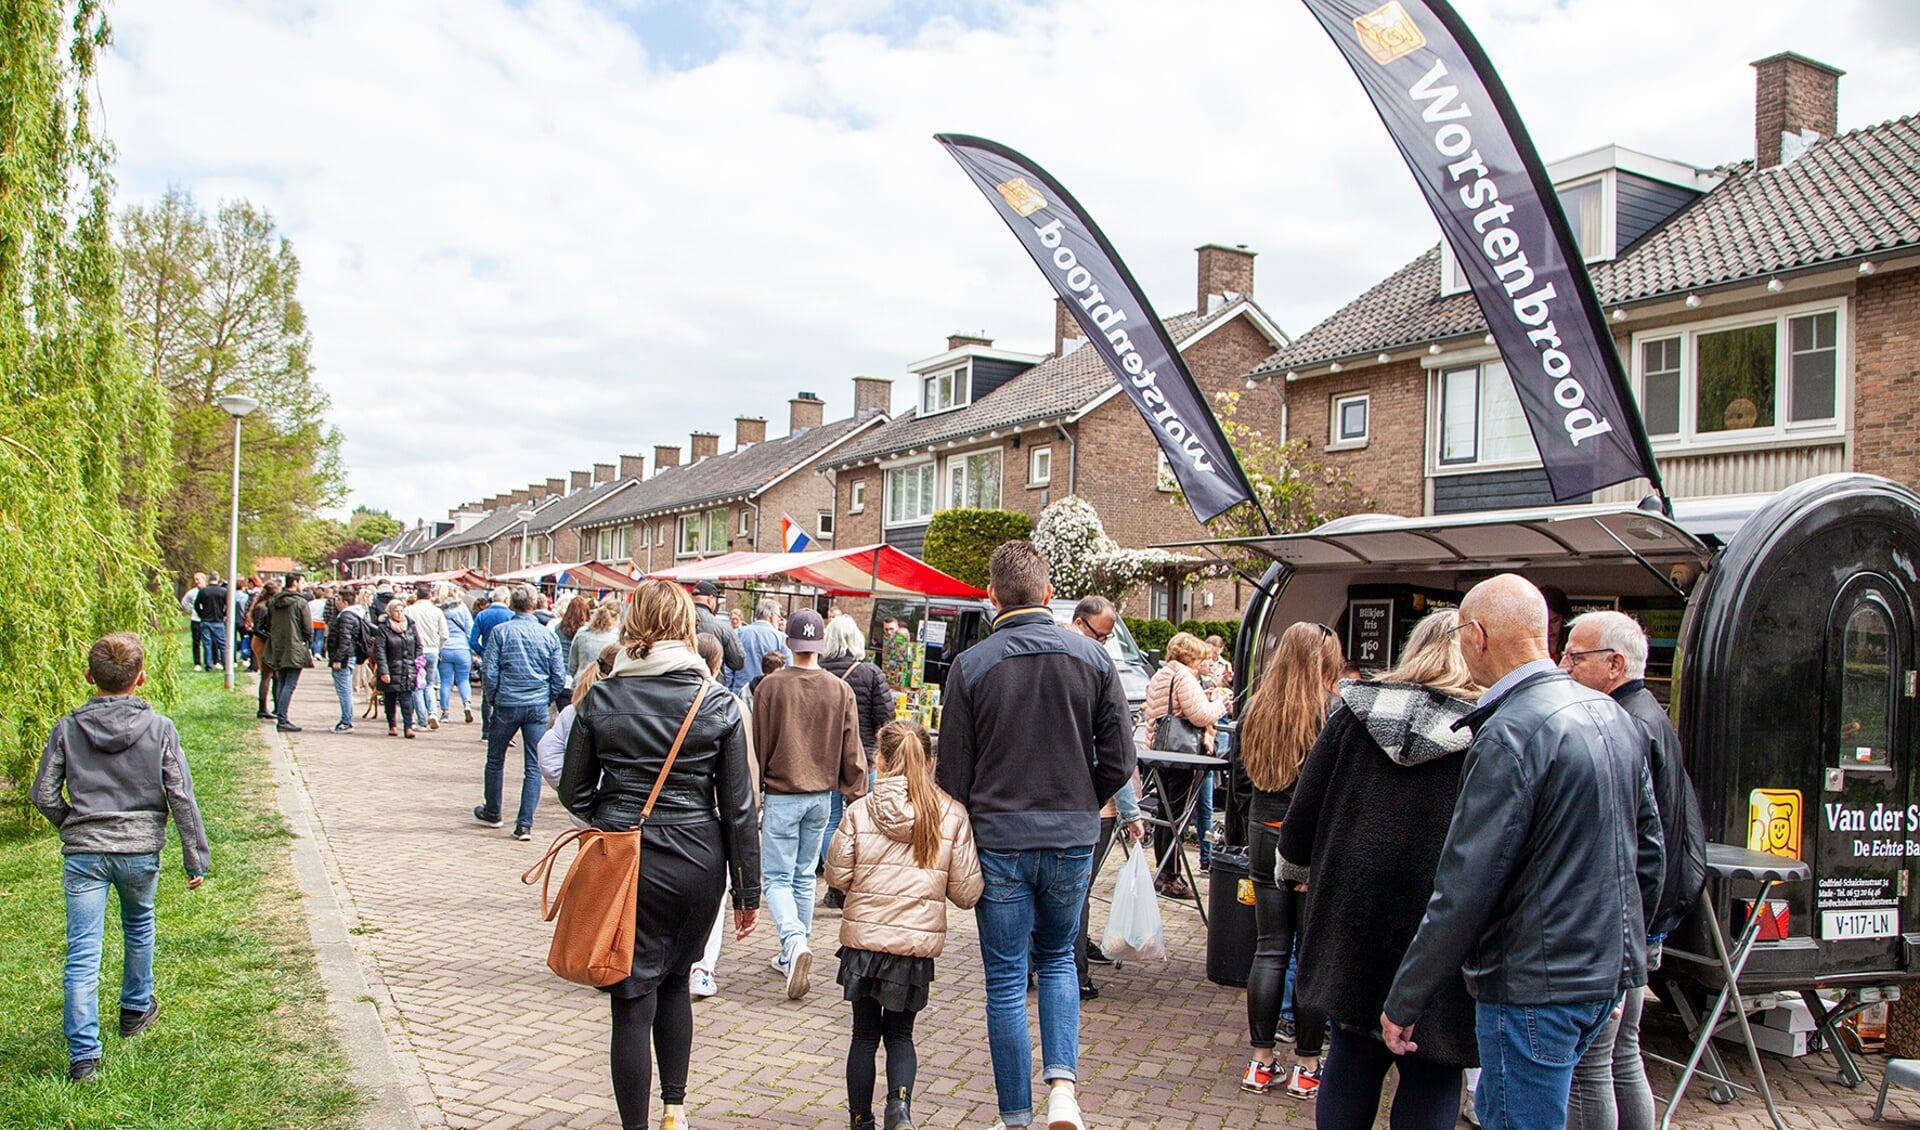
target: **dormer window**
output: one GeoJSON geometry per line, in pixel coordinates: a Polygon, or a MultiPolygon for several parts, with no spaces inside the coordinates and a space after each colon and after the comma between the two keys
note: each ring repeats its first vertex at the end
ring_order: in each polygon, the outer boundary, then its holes
{"type": "MultiPolygon", "coordinates": [[[[1555,186],[1559,201],[1586,264],[1612,259],[1614,252],[1614,233],[1613,210],[1609,203],[1613,195],[1614,172],[1608,172],[1555,186]]],[[[1442,239],[1443,296],[1468,292],[1470,288],[1451,242],[1442,239]]]]}
{"type": "Polygon", "coordinates": [[[929,415],[963,406],[970,402],[969,367],[963,364],[958,367],[926,375],[922,382],[921,415],[929,415]]]}

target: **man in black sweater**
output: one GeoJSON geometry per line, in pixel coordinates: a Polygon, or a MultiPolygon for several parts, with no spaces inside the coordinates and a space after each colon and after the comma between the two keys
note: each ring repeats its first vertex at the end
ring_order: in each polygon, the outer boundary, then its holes
{"type": "Polygon", "coordinates": [[[209,660],[207,670],[224,669],[228,655],[227,610],[229,591],[226,582],[216,573],[208,583],[199,587],[195,599],[195,612],[204,641],[203,645],[209,660]]]}

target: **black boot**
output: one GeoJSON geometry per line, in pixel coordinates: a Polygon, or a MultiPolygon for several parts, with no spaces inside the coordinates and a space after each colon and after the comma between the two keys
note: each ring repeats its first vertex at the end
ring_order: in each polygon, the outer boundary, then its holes
{"type": "Polygon", "coordinates": [[[899,1087],[892,1092],[886,1102],[883,1118],[883,1130],[914,1130],[909,1111],[909,1095],[906,1087],[899,1087]]]}
{"type": "Polygon", "coordinates": [[[874,1130],[875,1124],[872,1112],[851,1115],[850,1124],[852,1130],[874,1130]]]}

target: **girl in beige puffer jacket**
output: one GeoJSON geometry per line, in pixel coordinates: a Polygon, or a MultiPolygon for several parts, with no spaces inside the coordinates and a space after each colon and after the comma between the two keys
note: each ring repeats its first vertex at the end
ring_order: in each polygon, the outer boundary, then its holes
{"type": "Polygon", "coordinates": [[[873,1130],[872,1100],[876,1052],[883,1039],[887,1050],[888,1095],[884,1118],[885,1130],[912,1130],[909,1106],[917,1061],[912,1038],[914,1017],[927,1003],[934,959],[944,949],[947,902],[968,909],[976,904],[984,887],[968,815],[963,806],[934,785],[927,731],[909,722],[893,721],[878,732],[878,778],[870,794],[849,805],[829,849],[825,871],[827,885],[846,891],[842,915],[839,982],[853,1009],[853,1033],[846,1070],[852,1130],[873,1130]]]}

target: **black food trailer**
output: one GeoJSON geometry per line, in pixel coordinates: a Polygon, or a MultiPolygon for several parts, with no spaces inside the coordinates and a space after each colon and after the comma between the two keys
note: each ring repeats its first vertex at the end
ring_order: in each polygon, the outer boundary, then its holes
{"type": "MultiPolygon", "coordinates": [[[[1920,854],[1920,751],[1916,751],[1916,609],[1920,607],[1920,495],[1886,479],[1848,473],[1807,480],[1777,493],[1674,501],[1672,516],[1626,505],[1580,505],[1420,518],[1351,515],[1302,534],[1232,541],[1273,560],[1246,611],[1233,656],[1244,696],[1287,625],[1304,620],[1333,626],[1352,661],[1371,671],[1389,667],[1413,622],[1430,609],[1456,604],[1476,582],[1511,571],[1567,592],[1576,611],[1611,607],[1639,618],[1652,640],[1646,682],[1676,720],[1711,840],[1805,861],[1811,881],[1781,883],[1770,890],[1739,986],[1742,994],[1798,992],[1824,1021],[1865,1001],[1898,995],[1886,989],[1920,976],[1920,897],[1910,873],[1920,854]],[[1815,995],[1822,987],[1845,991],[1837,1006],[1815,995]]],[[[1706,935],[1716,914],[1727,938],[1740,933],[1759,883],[1728,877],[1710,882],[1693,917],[1672,938],[1659,989],[1683,1009],[1724,980],[1706,935]]],[[[1244,842],[1244,777],[1236,773],[1226,833],[1231,844],[1244,842]]],[[[1857,1084],[1858,1072],[1840,1051],[1843,1079],[1857,1084]]]]}

